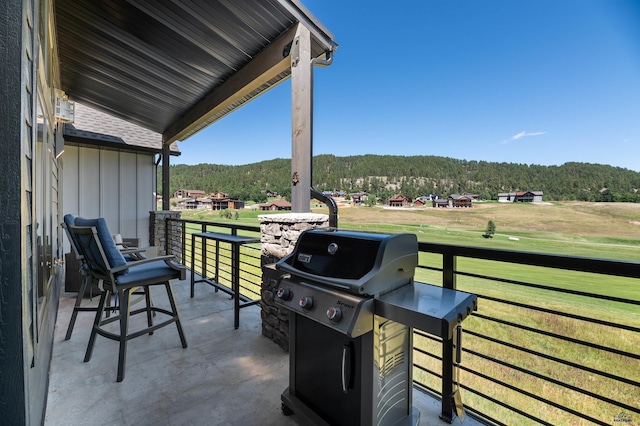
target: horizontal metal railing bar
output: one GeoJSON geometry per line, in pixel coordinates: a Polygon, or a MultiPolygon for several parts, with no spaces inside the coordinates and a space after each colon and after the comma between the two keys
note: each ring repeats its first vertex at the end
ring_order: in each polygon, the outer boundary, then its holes
{"type": "MultiPolygon", "coordinates": [[[[639,382],[603,371],[599,370],[583,365],[577,364],[571,361],[565,360],[554,356],[513,344],[469,330],[464,330],[470,335],[504,346],[546,359],[571,367],[586,371],[606,378],[622,382],[631,385],[636,386],[640,388],[640,382],[639,382]]],[[[465,352],[473,352],[471,349],[463,348],[461,349],[465,352]]]]}
{"type": "Polygon", "coordinates": [[[262,282],[256,282],[252,281],[249,279],[250,277],[255,278],[261,278],[261,276],[255,274],[247,270],[244,270],[243,273],[244,276],[240,275],[240,281],[248,282],[254,285],[260,286],[262,282]]]}
{"type": "Polygon", "coordinates": [[[419,264],[415,266],[419,269],[430,270],[438,272],[443,272],[443,270],[445,269],[432,266],[422,265],[419,264]]]}
{"type": "Polygon", "coordinates": [[[425,351],[422,349],[415,347],[414,346],[414,351],[420,353],[424,355],[435,359],[439,361],[441,361],[441,356],[425,351]]]}
{"type": "MultiPolygon", "coordinates": [[[[244,274],[256,278],[260,278],[261,280],[261,276],[248,271],[244,271],[244,274]]],[[[243,278],[241,277],[242,280],[250,282],[247,278],[243,278]]],[[[253,283],[251,284],[257,284],[255,283],[251,282],[253,283]]]]}
{"type": "MultiPolygon", "coordinates": [[[[438,399],[442,400],[442,395],[441,391],[431,387],[426,384],[416,380],[413,380],[413,385],[418,387],[422,391],[438,399]]],[[[502,402],[496,400],[472,389],[468,389],[473,393],[477,394],[489,400],[493,400],[495,403],[527,417],[541,421],[538,418],[532,417],[521,411],[502,402]]],[[[490,421],[496,425],[507,425],[495,419],[494,419],[486,414],[472,408],[464,404],[465,411],[475,413],[481,417],[490,421]]],[[[415,365],[416,368],[428,374],[430,374],[441,379],[442,377],[439,373],[421,366],[419,365],[415,365]]],[[[460,383],[460,388],[464,388],[460,383]]],[[[428,355],[432,355],[427,353],[426,353],[428,355]]]]}
{"type": "Polygon", "coordinates": [[[484,275],[460,271],[455,271],[457,275],[472,277],[521,286],[558,292],[562,293],[575,295],[623,303],[638,305],[640,305],[640,300],[636,300],[616,297],[574,290],[548,286],[546,285],[531,283],[484,275]]]}
{"type": "Polygon", "coordinates": [[[239,279],[240,285],[242,287],[246,287],[242,284],[245,283],[247,283],[253,286],[260,287],[261,283],[257,283],[253,281],[252,281],[246,277],[241,276],[239,279]]]}
{"type": "Polygon", "coordinates": [[[249,265],[253,265],[260,266],[260,256],[255,256],[254,253],[250,252],[241,251],[240,254],[240,258],[242,262],[247,264],[249,265]]]}
{"type": "MultiPolygon", "coordinates": [[[[469,406],[463,404],[464,409],[466,414],[475,419],[479,422],[483,424],[490,424],[493,426],[506,426],[508,425],[488,415],[469,406]]],[[[436,399],[441,401],[442,397],[441,392],[427,385],[420,382],[413,380],[413,386],[422,392],[427,394],[436,399]]]]}
{"type": "Polygon", "coordinates": [[[635,332],[640,332],[640,327],[636,327],[629,325],[622,324],[583,316],[554,310],[507,300],[484,295],[476,292],[477,296],[487,300],[506,304],[507,305],[530,309],[535,311],[547,313],[591,323],[622,329],[635,332]]]}
{"type": "MultiPolygon", "coordinates": [[[[463,347],[463,352],[474,355],[489,361],[494,362],[540,379],[572,390],[610,404],[619,406],[633,412],[640,413],[640,410],[623,403],[613,400],[602,395],[597,394],[540,374],[515,365],[463,347]]],[[[581,365],[577,364],[535,351],[529,350],[525,348],[505,342],[465,329],[464,332],[474,336],[518,350],[569,366],[587,371],[611,379],[629,384],[635,386],[640,386],[640,383],[581,365]]],[[[440,359],[436,356],[419,348],[414,348],[414,351],[433,358],[440,359]]],[[[436,374],[428,369],[418,366],[418,369],[434,375],[436,374]]],[[[422,335],[427,338],[430,336],[422,335]]]]}
{"type": "Polygon", "coordinates": [[[240,253],[240,258],[242,262],[246,264],[251,265],[259,266],[260,257],[259,256],[255,256],[253,255],[254,253],[242,251],[240,253]],[[252,263],[249,262],[251,261],[252,263]]]}
{"type": "Polygon", "coordinates": [[[256,297],[249,297],[252,296],[258,296],[261,294],[246,288],[248,287],[242,287],[241,285],[241,290],[244,290],[245,290],[243,295],[241,291],[241,296],[247,299],[244,301],[255,301],[259,299],[256,297]]]}
{"type": "Polygon", "coordinates": [[[261,295],[260,294],[260,292],[255,289],[251,287],[241,285],[240,288],[240,292],[246,294],[257,296],[261,295]]]}
{"type": "MultiPolygon", "coordinates": [[[[502,401],[496,399],[473,388],[460,384],[460,388],[466,390],[479,396],[495,404],[508,409],[512,411],[525,417],[535,421],[541,424],[551,426],[555,426],[554,424],[546,422],[536,417],[529,413],[525,412],[502,401]]],[[[488,415],[480,412],[481,416],[488,417],[488,415]]],[[[504,423],[500,423],[500,424],[504,425],[504,423]]]]}
{"type": "Polygon", "coordinates": [[[458,363],[457,367],[469,373],[477,376],[494,383],[498,384],[511,390],[546,404],[554,407],[571,414],[604,426],[609,424],[604,423],[599,420],[558,403],[546,399],[536,394],[521,389],[516,386],[494,378],[462,365],[458,363]]]}
{"type": "MultiPolygon", "coordinates": [[[[240,251],[241,257],[242,258],[257,260],[260,260],[260,256],[256,256],[255,253],[256,255],[255,251],[243,250],[240,251]]],[[[244,248],[249,249],[249,247],[244,246],[244,248]]]]}
{"type": "Polygon", "coordinates": [[[225,228],[231,229],[242,230],[252,232],[260,232],[260,227],[258,226],[247,225],[231,224],[221,223],[215,222],[194,220],[178,218],[172,218],[168,221],[190,224],[202,225],[206,227],[225,228]]]}
{"type": "Polygon", "coordinates": [[[640,409],[628,405],[623,403],[601,395],[558,380],[541,374],[492,357],[469,349],[465,349],[466,352],[484,359],[510,368],[545,381],[582,394],[610,404],[619,406],[633,412],[640,413],[640,409]]]}
{"type": "MultiPolygon", "coordinates": [[[[242,245],[242,251],[246,251],[247,253],[254,252],[259,255],[261,252],[261,244],[262,243],[259,242],[255,243],[249,243],[242,245]]],[[[261,257],[259,256],[254,256],[257,257],[261,257]]]]}
{"type": "Polygon", "coordinates": [[[557,269],[596,273],[608,275],[636,278],[640,277],[640,263],[631,261],[601,259],[540,253],[464,246],[423,242],[419,242],[419,250],[446,255],[497,261],[526,265],[547,267],[557,269]]]}
{"type": "Polygon", "coordinates": [[[243,269],[241,266],[241,270],[242,270],[244,275],[247,276],[261,279],[262,276],[255,273],[250,270],[252,268],[260,268],[256,266],[256,265],[248,263],[241,262],[241,265],[243,265],[247,267],[243,269]]]}
{"type": "Polygon", "coordinates": [[[534,328],[511,322],[491,317],[475,312],[472,315],[477,317],[496,322],[506,325],[551,337],[557,338],[557,339],[583,345],[592,348],[601,350],[607,352],[629,357],[635,359],[640,359],[640,354],[636,354],[612,348],[570,337],[561,335],[543,330],[534,328]]]}
{"type": "MultiPolygon", "coordinates": [[[[241,294],[239,296],[243,302],[252,302],[259,299],[261,294],[253,288],[260,287],[262,276],[250,271],[251,268],[259,268],[260,257],[250,253],[259,253],[261,249],[250,245],[242,245],[240,253],[240,270],[244,273],[239,278],[240,290],[241,294]],[[253,281],[245,277],[249,275],[257,280],[253,281]]],[[[230,284],[232,277],[230,272],[232,256],[232,249],[227,243],[223,242],[216,244],[211,242],[194,250],[194,260],[203,261],[203,251],[206,251],[207,259],[212,259],[217,253],[218,259],[218,283],[224,285],[224,281],[230,284]]],[[[201,265],[195,269],[211,271],[216,267],[212,266],[201,265]]],[[[202,226],[203,232],[206,231],[207,226],[202,226]]],[[[204,225],[211,225],[207,223],[204,225]]]]}
{"type": "Polygon", "coordinates": [[[429,334],[423,331],[416,329],[414,329],[414,333],[421,337],[440,343],[442,342],[442,338],[438,337],[434,335],[429,334]]]}
{"type": "MultiPolygon", "coordinates": [[[[429,369],[425,367],[419,365],[415,365],[416,368],[422,371],[440,379],[442,379],[442,375],[439,373],[435,371],[429,369]]],[[[421,383],[421,382],[417,382],[424,386],[428,386],[426,385],[421,383]]],[[[436,392],[439,394],[441,394],[440,390],[436,392]]]]}

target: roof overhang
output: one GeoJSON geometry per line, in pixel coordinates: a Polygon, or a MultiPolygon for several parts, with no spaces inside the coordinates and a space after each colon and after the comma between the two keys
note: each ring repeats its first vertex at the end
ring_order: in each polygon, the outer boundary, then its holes
{"type": "Polygon", "coordinates": [[[221,0],[202,2],[183,0],[54,0],[54,5],[61,88],[70,98],[163,135],[166,144],[185,139],[288,78],[291,73],[290,48],[297,25],[305,25],[312,35],[311,58],[319,58],[337,48],[332,35],[296,0],[221,0]]]}

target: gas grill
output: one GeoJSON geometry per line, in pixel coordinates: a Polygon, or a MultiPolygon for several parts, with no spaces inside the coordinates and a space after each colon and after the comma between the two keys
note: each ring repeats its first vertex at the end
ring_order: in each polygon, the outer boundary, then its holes
{"type": "MultiPolygon", "coordinates": [[[[289,386],[281,395],[283,412],[300,416],[307,425],[418,425],[419,411],[412,405],[413,327],[441,337],[448,353],[452,352],[454,331],[465,317],[476,308],[477,298],[473,295],[414,282],[413,278],[418,261],[418,244],[415,234],[382,234],[315,229],[301,233],[292,253],[275,264],[280,274],[276,302],[290,311],[289,322],[290,373],[289,386]]],[[[443,420],[452,421],[452,404],[443,397],[443,420]]],[[[452,396],[452,379],[443,376],[443,395],[452,396]]],[[[443,358],[453,364],[453,359],[443,352],[443,358]]],[[[443,372],[451,370],[443,366],[443,372]]]]}

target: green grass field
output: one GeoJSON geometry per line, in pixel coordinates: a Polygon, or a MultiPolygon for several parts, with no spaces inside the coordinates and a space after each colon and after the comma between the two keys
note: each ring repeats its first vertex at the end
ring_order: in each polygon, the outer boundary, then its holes
{"type": "MultiPolygon", "coordinates": [[[[633,407],[640,406],[640,389],[623,381],[606,378],[588,370],[603,371],[628,380],[640,381],[640,360],[561,340],[535,331],[541,331],[637,354],[640,347],[640,333],[493,301],[486,298],[506,299],[544,309],[636,327],[640,327],[640,303],[629,304],[535,289],[471,277],[458,276],[457,289],[479,295],[479,314],[490,316],[498,321],[471,316],[463,324],[465,330],[506,342],[509,346],[466,333],[463,346],[484,355],[463,354],[463,366],[501,381],[506,385],[498,385],[475,374],[461,372],[461,383],[553,424],[583,425],[592,423],[536,400],[535,395],[541,395],[558,404],[610,424],[624,409],[589,396],[590,392],[633,407]],[[558,358],[584,367],[576,368],[553,361],[549,357],[558,358]],[[506,321],[529,327],[532,331],[507,325],[499,321],[506,321]],[[574,386],[573,390],[554,384],[553,379],[574,386]],[[531,375],[502,363],[507,363],[536,373],[531,375]],[[524,348],[543,355],[524,352],[511,346],[524,348]],[[508,386],[523,390],[524,394],[515,391],[508,386]],[[539,377],[549,377],[552,381],[543,380],[539,377]]],[[[415,232],[419,241],[640,262],[640,204],[567,202],[538,205],[489,203],[476,205],[474,209],[388,209],[377,207],[351,207],[339,209],[339,225],[341,229],[383,232],[415,232]],[[496,224],[495,238],[482,238],[488,219],[496,224]]],[[[463,258],[458,260],[457,269],[478,274],[545,285],[554,288],[570,289],[640,301],[639,279],[625,278],[463,258]]],[[[503,408],[469,391],[462,391],[464,402],[507,424],[537,424],[513,410],[503,408]]],[[[242,210],[234,224],[259,225],[258,216],[266,212],[242,210]]],[[[214,212],[183,212],[183,218],[225,222],[214,212]]],[[[441,278],[439,272],[419,269],[415,280],[437,284],[441,278]]],[[[436,372],[440,369],[439,361],[418,354],[413,361],[436,372]]],[[[441,267],[442,260],[436,254],[420,253],[420,264],[441,267]]],[[[415,378],[437,389],[440,380],[416,369],[415,378]]],[[[416,336],[415,345],[437,355],[440,347],[416,336]]],[[[634,424],[640,420],[640,414],[633,413],[634,424]]]]}
{"type": "MultiPolygon", "coordinates": [[[[390,209],[379,207],[339,207],[339,228],[377,232],[411,232],[417,234],[420,241],[536,252],[625,260],[640,261],[640,204],[620,203],[559,202],[539,204],[517,203],[478,203],[472,209],[390,209]],[[493,239],[481,238],[490,219],[496,224],[496,233],[493,239]]],[[[217,211],[205,210],[182,211],[182,217],[186,219],[226,222],[259,226],[258,216],[272,213],[247,209],[239,210],[239,219],[222,219],[217,211]]],[[[318,213],[327,213],[327,209],[312,209],[318,213]]]]}

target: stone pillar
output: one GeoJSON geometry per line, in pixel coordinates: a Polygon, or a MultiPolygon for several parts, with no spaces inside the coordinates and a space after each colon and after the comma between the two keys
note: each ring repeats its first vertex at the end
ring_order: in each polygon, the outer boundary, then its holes
{"type": "Polygon", "coordinates": [[[281,274],[273,267],[274,263],[292,252],[301,232],[308,229],[320,227],[329,227],[329,216],[325,214],[303,213],[290,213],[286,214],[259,215],[260,220],[262,251],[261,261],[263,274],[261,296],[262,334],[275,342],[287,352],[289,347],[289,311],[275,304],[274,296],[277,291],[278,281],[281,274]]]}
{"type": "MultiPolygon", "coordinates": [[[[163,211],[150,211],[150,239],[149,244],[156,247],[156,252],[158,256],[166,255],[167,237],[171,243],[171,249],[174,254],[179,255],[182,251],[182,243],[181,238],[182,234],[180,226],[170,226],[169,236],[166,235],[167,226],[166,219],[178,219],[182,216],[180,211],[161,210],[163,211]]],[[[183,261],[182,259],[178,259],[179,262],[183,261]]]]}

